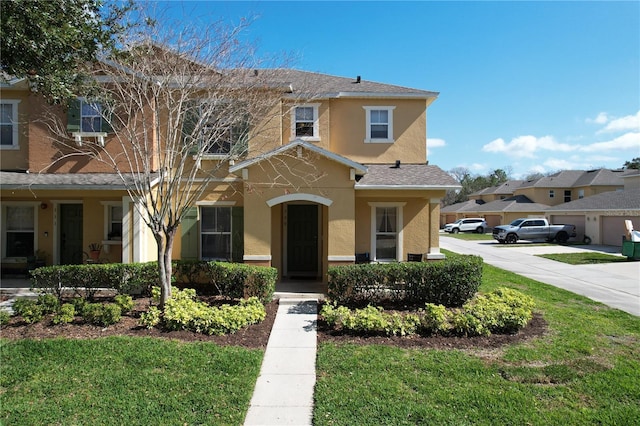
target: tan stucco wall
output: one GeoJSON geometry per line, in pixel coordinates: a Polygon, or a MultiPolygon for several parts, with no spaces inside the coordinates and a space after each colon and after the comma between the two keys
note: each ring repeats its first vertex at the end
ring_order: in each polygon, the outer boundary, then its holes
{"type": "MultiPolygon", "coordinates": [[[[35,245],[37,249],[45,251],[47,256],[47,265],[55,264],[59,255],[56,245],[60,245],[59,224],[56,215],[56,206],[60,204],[81,202],[83,206],[83,241],[82,246],[83,250],[88,252],[88,246],[92,243],[101,243],[107,239],[104,233],[105,219],[105,207],[102,202],[106,201],[121,202],[125,192],[116,193],[107,191],[70,191],[64,190],[44,191],[36,189],[30,190],[1,190],[0,199],[4,205],[14,202],[25,202],[32,203],[36,206],[35,213],[37,217],[37,229],[35,245]]],[[[114,244],[109,247],[109,253],[102,251],[101,258],[110,262],[120,262],[122,258],[122,244],[114,244]]]]}

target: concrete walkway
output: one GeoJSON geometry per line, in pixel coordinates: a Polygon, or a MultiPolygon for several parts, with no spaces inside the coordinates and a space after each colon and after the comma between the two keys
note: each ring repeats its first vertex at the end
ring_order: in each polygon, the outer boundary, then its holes
{"type": "Polygon", "coordinates": [[[492,240],[468,241],[441,235],[440,247],[457,253],[480,255],[486,263],[538,281],[559,287],[640,317],[640,261],[636,261],[581,265],[571,265],[535,256],[541,254],[581,252],[588,251],[609,253],[621,256],[619,248],[608,246],[582,245],[578,246],[546,245],[535,245],[525,242],[507,246],[498,244],[492,240]]]}
{"type": "Polygon", "coordinates": [[[315,365],[317,342],[317,300],[312,293],[301,298],[281,297],[275,321],[268,342],[260,372],[244,425],[311,425],[313,412],[313,395],[316,378],[315,365]]]}

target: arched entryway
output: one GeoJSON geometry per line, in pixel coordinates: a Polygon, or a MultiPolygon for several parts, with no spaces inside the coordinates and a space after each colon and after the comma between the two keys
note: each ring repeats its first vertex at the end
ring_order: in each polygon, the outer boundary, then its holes
{"type": "Polygon", "coordinates": [[[324,268],[323,260],[326,256],[326,248],[324,244],[326,233],[325,222],[326,218],[325,207],[329,207],[332,203],[331,199],[311,194],[298,193],[285,195],[272,199],[267,202],[274,212],[280,212],[280,222],[273,229],[273,251],[279,252],[282,279],[298,279],[321,280],[324,268]]]}

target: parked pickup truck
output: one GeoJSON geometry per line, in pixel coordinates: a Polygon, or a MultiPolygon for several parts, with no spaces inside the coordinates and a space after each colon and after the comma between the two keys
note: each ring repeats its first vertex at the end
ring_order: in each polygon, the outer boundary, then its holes
{"type": "Polygon", "coordinates": [[[543,218],[520,218],[507,225],[496,226],[493,230],[493,238],[502,244],[506,243],[511,244],[515,243],[519,240],[536,240],[543,239],[549,242],[556,241],[559,243],[566,243],[568,239],[576,236],[576,228],[574,225],[562,224],[555,225],[549,224],[547,220],[543,218]]]}

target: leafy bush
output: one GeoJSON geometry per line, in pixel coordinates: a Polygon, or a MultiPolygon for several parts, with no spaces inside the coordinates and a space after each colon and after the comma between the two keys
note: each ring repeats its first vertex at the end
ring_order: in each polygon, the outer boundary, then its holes
{"type": "Polygon", "coordinates": [[[114,299],[115,304],[119,306],[122,314],[126,314],[132,310],[134,306],[134,302],[132,296],[128,295],[121,294],[115,296],[114,299]]]}
{"type": "Polygon", "coordinates": [[[364,302],[380,304],[386,301],[401,301],[406,304],[421,305],[428,303],[440,304],[450,307],[461,306],[475,295],[480,285],[482,276],[482,258],[475,256],[453,256],[443,261],[435,262],[406,262],[400,263],[347,265],[330,267],[328,271],[329,279],[328,293],[330,298],[341,304],[358,304],[364,302]]]}
{"type": "Polygon", "coordinates": [[[4,310],[0,310],[0,326],[8,324],[10,319],[10,313],[4,310]]]}
{"type": "Polygon", "coordinates": [[[487,336],[493,333],[512,333],[525,326],[532,317],[534,303],[532,298],[512,289],[499,288],[485,295],[478,295],[461,308],[449,310],[444,306],[427,303],[424,308],[415,313],[384,312],[382,308],[369,305],[363,309],[351,310],[334,302],[324,304],[320,313],[329,326],[351,332],[393,335],[409,335],[419,332],[423,334],[458,335],[470,336],[483,335],[487,336]]]}
{"type": "Polygon", "coordinates": [[[51,314],[57,312],[60,306],[60,302],[58,298],[51,294],[43,294],[38,296],[36,303],[41,306],[44,314],[51,314]]]}
{"type": "Polygon", "coordinates": [[[444,305],[436,305],[431,303],[427,303],[423,312],[422,311],[420,328],[423,333],[430,334],[445,334],[450,328],[450,314],[444,305]]]}
{"type": "Polygon", "coordinates": [[[94,303],[87,303],[84,307],[81,313],[84,320],[91,324],[102,326],[107,326],[115,324],[121,320],[121,307],[112,303],[108,304],[94,303]]]}
{"type": "MultiPolygon", "coordinates": [[[[194,289],[182,289],[172,288],[172,298],[165,303],[164,312],[161,316],[159,309],[153,307],[141,316],[141,324],[149,328],[160,324],[168,330],[189,330],[200,333],[221,335],[234,332],[244,327],[264,320],[266,313],[264,306],[257,297],[242,300],[236,305],[225,304],[218,307],[212,307],[205,303],[196,300],[196,293],[194,289]]],[[[155,297],[159,297],[159,288],[153,288],[152,293],[155,297]]]]}
{"type": "Polygon", "coordinates": [[[38,322],[42,320],[44,316],[44,311],[41,305],[38,304],[36,300],[23,298],[19,298],[14,301],[13,306],[14,313],[22,318],[26,323],[31,324],[38,322]]]}
{"type": "Polygon", "coordinates": [[[147,311],[142,313],[140,317],[139,324],[149,329],[156,327],[161,322],[162,314],[159,308],[155,306],[151,306],[147,311]]]}
{"type": "Polygon", "coordinates": [[[56,324],[70,323],[74,320],[75,316],[75,310],[74,305],[69,303],[65,303],[60,306],[58,310],[55,314],[52,320],[53,323],[56,324]]]}
{"type": "Polygon", "coordinates": [[[262,303],[267,303],[272,299],[277,279],[277,269],[272,267],[256,266],[238,263],[216,262],[207,262],[207,275],[210,281],[216,288],[221,295],[236,299],[253,297],[257,297],[262,303]]]}

